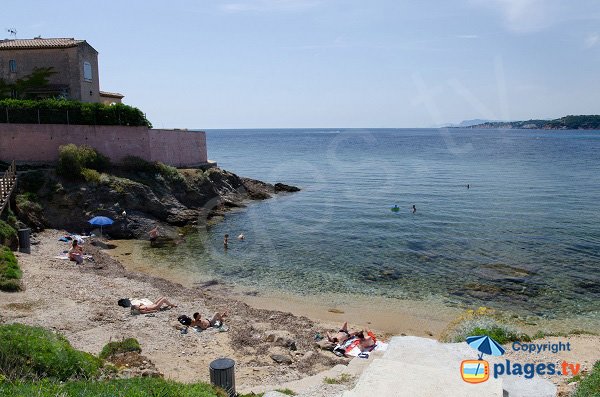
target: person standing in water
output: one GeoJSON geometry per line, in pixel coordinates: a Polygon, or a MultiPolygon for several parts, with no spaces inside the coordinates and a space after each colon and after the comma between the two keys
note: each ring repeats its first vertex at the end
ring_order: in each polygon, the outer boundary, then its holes
{"type": "Polygon", "coordinates": [[[413,214],[416,213],[417,210],[415,205],[413,205],[412,208],[412,212],[413,214]]]}
{"type": "Polygon", "coordinates": [[[227,249],[228,247],[228,242],[229,234],[225,234],[224,237],[223,243],[224,247],[224,249],[227,249]]]}
{"type": "Polygon", "coordinates": [[[468,184],[466,185],[467,189],[470,189],[470,184],[468,184]]]}

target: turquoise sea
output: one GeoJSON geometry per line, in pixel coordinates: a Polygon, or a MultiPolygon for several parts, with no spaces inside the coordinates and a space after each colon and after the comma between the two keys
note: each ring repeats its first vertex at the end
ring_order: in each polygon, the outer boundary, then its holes
{"type": "Polygon", "coordinates": [[[303,191],[248,205],[246,209],[229,214],[206,234],[191,237],[171,255],[172,266],[259,290],[279,290],[304,296],[326,292],[413,299],[438,298],[450,305],[469,306],[485,305],[522,314],[556,318],[576,314],[598,316],[600,306],[600,131],[477,130],[467,129],[288,129],[280,130],[207,130],[209,158],[236,174],[271,182],[282,182],[300,186],[303,191]],[[221,242],[225,233],[232,235],[229,249],[225,253],[221,242]],[[234,239],[240,232],[246,235],[244,243],[234,239]],[[396,203],[401,209],[396,214],[390,210],[396,203]]]}

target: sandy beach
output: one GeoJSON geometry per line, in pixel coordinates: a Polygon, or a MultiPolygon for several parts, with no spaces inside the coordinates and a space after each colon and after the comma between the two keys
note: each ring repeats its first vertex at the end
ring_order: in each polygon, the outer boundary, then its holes
{"type": "MultiPolygon", "coordinates": [[[[256,296],[224,284],[190,287],[129,269],[104,251],[112,246],[111,255],[130,257],[106,242],[88,241],[84,250],[94,258],[80,267],[67,260],[53,258],[68,248],[68,244],[57,240],[64,232],[49,230],[36,235],[31,255],[17,253],[23,272],[24,291],[19,293],[0,293],[1,302],[0,323],[16,322],[49,328],[63,333],[76,348],[97,354],[107,342],[133,336],[140,341],[143,353],[165,377],[184,382],[209,381],[208,364],[218,357],[230,357],[236,361],[236,371],[239,386],[246,389],[265,384],[279,384],[312,375],[349,361],[314,348],[314,335],[337,327],[346,318],[355,327],[371,325],[383,338],[404,333],[436,338],[459,309],[444,312],[442,317],[433,311],[426,315],[427,306],[401,301],[393,309],[382,306],[367,313],[358,305],[318,304],[309,297],[305,300],[256,296]],[[230,316],[226,322],[230,328],[228,332],[209,331],[180,333],[177,317],[182,314],[191,315],[195,310],[205,315],[228,309],[230,316]],[[122,297],[155,299],[165,295],[179,307],[149,315],[133,316],[115,303],[122,297]],[[270,356],[279,354],[290,358],[289,364],[277,364],[270,356]],[[285,346],[285,341],[294,341],[297,351],[285,346]]],[[[566,358],[580,361],[584,369],[589,368],[599,356],[600,337],[585,335],[568,337],[576,349],[566,358]]],[[[512,354],[512,359],[527,360],[527,356],[512,354]]],[[[559,384],[563,379],[552,379],[559,384]]]]}

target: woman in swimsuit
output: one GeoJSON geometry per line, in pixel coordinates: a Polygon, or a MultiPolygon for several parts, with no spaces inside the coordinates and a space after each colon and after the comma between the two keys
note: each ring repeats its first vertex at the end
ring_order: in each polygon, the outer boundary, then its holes
{"type": "Polygon", "coordinates": [[[170,308],[178,306],[168,301],[166,297],[161,297],[151,304],[146,304],[142,303],[138,304],[131,304],[131,312],[137,312],[140,314],[144,314],[156,312],[160,311],[163,307],[170,308]]]}

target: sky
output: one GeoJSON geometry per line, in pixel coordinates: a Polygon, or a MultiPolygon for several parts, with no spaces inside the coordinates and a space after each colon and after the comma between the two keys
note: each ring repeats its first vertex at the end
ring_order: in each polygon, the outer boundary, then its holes
{"type": "Polygon", "coordinates": [[[12,38],[6,29],[16,29],[18,38],[49,37],[72,37],[86,40],[99,52],[100,90],[124,93],[124,102],[142,109],[156,128],[216,129],[221,128],[378,128],[429,127],[471,119],[514,120],[560,117],[569,114],[600,114],[600,2],[593,0],[224,0],[169,1],[139,0],[90,2],[65,0],[45,1],[21,0],[3,3],[0,18],[0,38],[12,38]]]}

